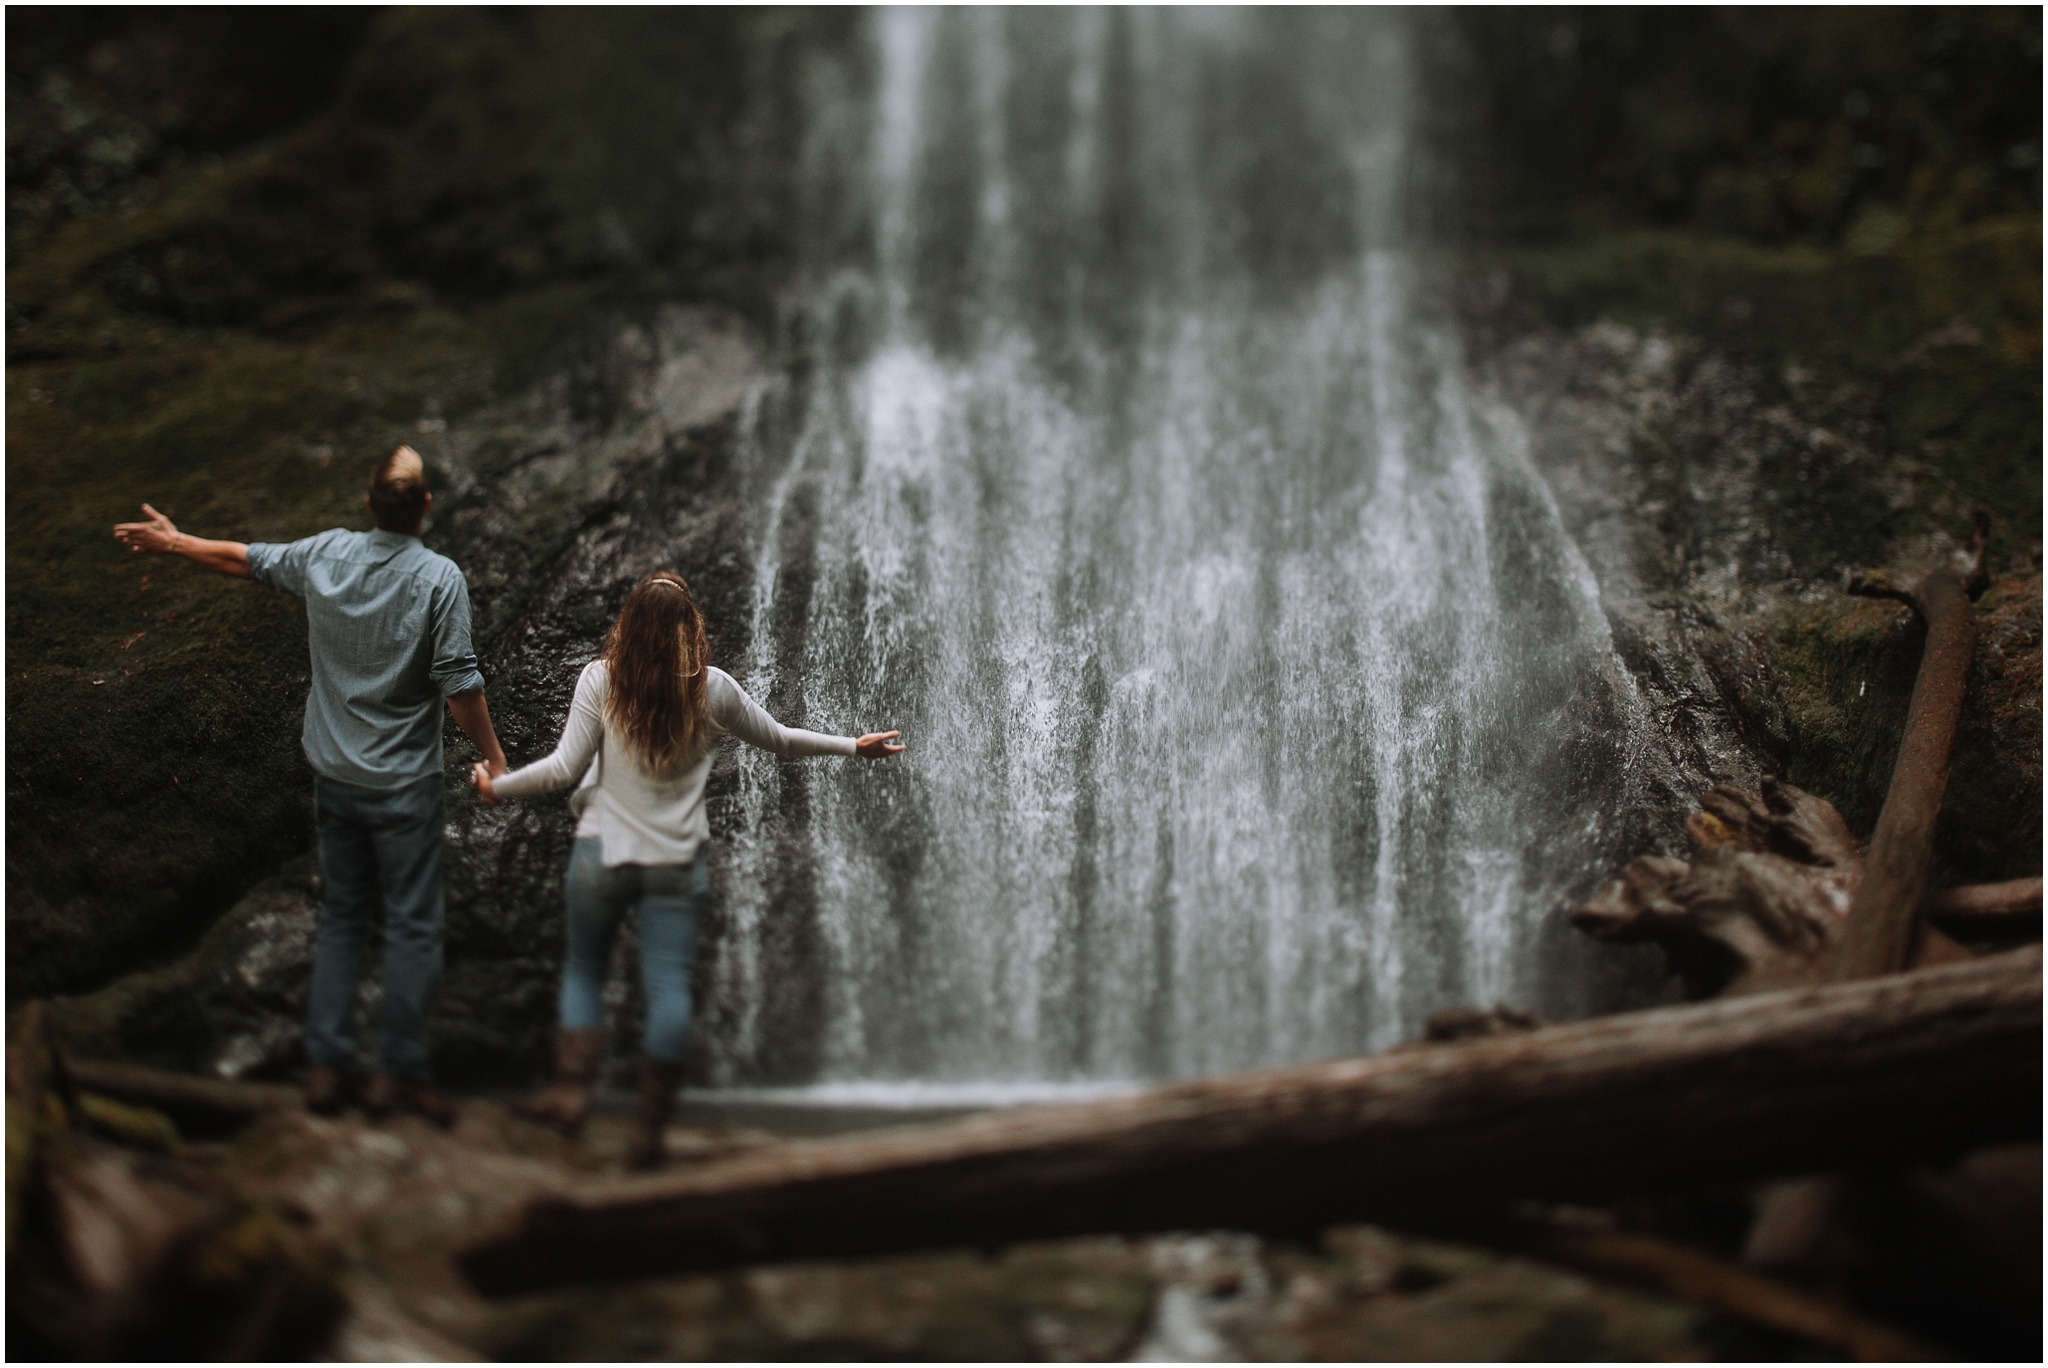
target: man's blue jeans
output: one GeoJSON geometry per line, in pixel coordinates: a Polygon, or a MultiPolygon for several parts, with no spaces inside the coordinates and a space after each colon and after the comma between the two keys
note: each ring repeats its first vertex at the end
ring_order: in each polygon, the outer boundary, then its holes
{"type": "Polygon", "coordinates": [[[424,1035],[425,1012],[442,965],[444,802],[442,775],[435,773],[391,791],[365,788],[315,776],[316,820],[323,891],[306,1022],[306,1047],[311,1063],[350,1072],[358,1066],[353,1028],[363,944],[380,900],[385,916],[381,1003],[378,1014],[379,1070],[409,1082],[430,1082],[431,1070],[424,1035]]]}
{"type": "Polygon", "coordinates": [[[680,1063],[691,1022],[690,972],[698,914],[708,894],[708,875],[702,855],[691,865],[602,865],[602,842],[592,836],[575,840],[565,882],[567,953],[560,997],[560,1025],[573,1030],[603,1025],[602,994],[616,932],[625,912],[636,913],[647,1014],[642,1048],[647,1058],[666,1063],[680,1063]]]}

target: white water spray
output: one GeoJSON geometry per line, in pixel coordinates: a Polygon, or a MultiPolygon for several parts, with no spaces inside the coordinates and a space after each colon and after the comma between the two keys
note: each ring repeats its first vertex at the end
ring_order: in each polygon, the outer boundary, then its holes
{"type": "Polygon", "coordinates": [[[790,328],[801,358],[749,442],[766,508],[745,683],[796,722],[841,731],[902,727],[911,750],[885,767],[741,757],[739,826],[719,870],[729,922],[715,964],[714,1074],[722,1082],[1022,1083],[1174,1077],[1379,1048],[1414,1034],[1427,1011],[1454,1003],[1570,1004],[1536,951],[1540,921],[1595,854],[1601,776],[1624,770],[1634,717],[1591,580],[1507,417],[1474,396],[1453,325],[1437,315],[1401,233],[1409,144],[1406,21],[1380,12],[916,11],[874,14],[871,70],[817,82],[807,269],[790,328]]]}

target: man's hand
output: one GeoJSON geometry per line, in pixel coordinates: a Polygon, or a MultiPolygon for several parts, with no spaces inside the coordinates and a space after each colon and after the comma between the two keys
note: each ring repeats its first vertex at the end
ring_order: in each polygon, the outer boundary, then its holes
{"type": "Polygon", "coordinates": [[[141,522],[116,524],[113,535],[132,551],[150,554],[164,554],[174,552],[181,535],[170,519],[145,502],[141,507],[148,520],[141,522]]]}
{"type": "Polygon", "coordinates": [[[886,732],[862,735],[856,742],[856,751],[859,756],[870,759],[879,759],[902,752],[906,748],[901,744],[892,744],[894,738],[900,736],[900,731],[893,730],[886,732]]]}
{"type": "Polygon", "coordinates": [[[491,807],[501,806],[503,800],[496,796],[493,785],[494,776],[487,764],[480,761],[473,764],[471,774],[472,782],[477,791],[479,799],[484,805],[491,807]]]}
{"type": "Polygon", "coordinates": [[[145,503],[141,506],[148,519],[142,522],[117,524],[113,535],[133,552],[156,555],[177,554],[208,570],[238,578],[251,578],[246,543],[201,539],[180,532],[166,516],[145,503]]]}

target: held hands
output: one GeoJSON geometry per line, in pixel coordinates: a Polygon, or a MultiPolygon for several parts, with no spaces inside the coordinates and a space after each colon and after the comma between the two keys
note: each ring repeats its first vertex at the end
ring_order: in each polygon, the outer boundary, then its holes
{"type": "Polygon", "coordinates": [[[479,799],[487,807],[496,807],[501,805],[503,800],[496,796],[493,783],[494,776],[490,765],[480,761],[473,764],[471,774],[472,782],[477,791],[479,799]]]}
{"type": "Polygon", "coordinates": [[[856,751],[859,756],[869,759],[881,759],[901,752],[906,748],[901,744],[892,744],[894,738],[900,736],[900,731],[891,731],[863,735],[856,740],[856,751]]]}
{"type": "Polygon", "coordinates": [[[115,537],[135,553],[164,554],[174,551],[181,535],[171,520],[145,502],[141,506],[148,519],[142,522],[116,524],[114,531],[115,537]]]}

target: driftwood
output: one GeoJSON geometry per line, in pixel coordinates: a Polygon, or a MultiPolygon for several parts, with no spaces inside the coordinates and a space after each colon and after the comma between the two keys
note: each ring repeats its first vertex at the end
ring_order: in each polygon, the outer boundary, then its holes
{"type": "MultiPolygon", "coordinates": [[[[1921,616],[1928,634],[1886,800],[1867,850],[1860,848],[1832,806],[1789,785],[1766,782],[1761,798],[1724,785],[1710,791],[1686,830],[1695,850],[1690,862],[1660,856],[1638,859],[1574,915],[1580,930],[1611,940],[1655,940],[1665,947],[1692,996],[1739,995],[1791,984],[1837,982],[1970,959],[1970,952],[1932,923],[1938,919],[1957,929],[1999,918],[2008,929],[2029,910],[2038,926],[2040,880],[1927,895],[1935,827],[1944,794],[1976,631],[1970,601],[1989,586],[1983,565],[1989,518],[1979,512],[1970,542],[1950,561],[1905,584],[1877,575],[1851,577],[1849,593],[1905,601],[1921,616]]],[[[1785,1268],[1810,1263],[1834,1222],[1844,1180],[1826,1175],[1776,1185],[1763,1197],[1744,1257],[1760,1265],[1785,1268]]]]}
{"type": "MultiPolygon", "coordinates": [[[[1956,557],[1901,587],[1878,575],[1851,577],[1849,593],[1909,602],[1927,623],[1928,637],[1886,801],[1867,850],[1830,803],[1788,784],[1766,779],[1760,796],[1724,784],[1710,790],[1687,825],[1691,859],[1647,855],[1634,861],[1573,915],[1576,927],[1603,940],[1657,942],[1665,948],[1691,996],[1733,995],[1854,978],[1967,959],[1969,952],[1923,917],[1935,822],[1940,811],[1974,638],[1971,601],[1988,584],[1982,565],[1988,524],[1980,513],[1970,542],[1956,557]]],[[[2025,890],[1994,885],[1999,890],[1936,895],[1927,909],[1953,922],[1969,917],[1972,908],[2013,905],[2025,890]]],[[[2033,908],[2039,909],[2039,880],[2033,880],[2033,908]]]]}
{"type": "MultiPolygon", "coordinates": [[[[1832,980],[1836,949],[1850,929],[1852,903],[1863,879],[1864,853],[1832,805],[1791,785],[1766,778],[1761,796],[1726,785],[1710,789],[1686,827],[1695,852],[1689,861],[1667,856],[1640,856],[1573,914],[1574,925],[1586,934],[1617,943],[1651,941],[1663,947],[1691,997],[1734,996],[1832,980]]],[[[1947,890],[1928,899],[1926,913],[1959,929],[1995,922],[2008,925],[2039,909],[2039,879],[1947,890]]],[[[1918,923],[1910,964],[1923,967],[1966,960],[1971,954],[1941,929],[1918,923]]]]}
{"type": "MultiPolygon", "coordinates": [[[[1949,563],[1939,564],[1914,580],[1898,584],[1884,575],[1852,575],[1846,589],[1853,595],[1892,599],[1908,604],[1924,621],[1926,639],[1890,784],[1845,922],[1820,967],[1827,981],[1840,981],[1898,972],[1913,960],[1915,949],[1943,936],[1918,916],[1926,894],[1935,836],[1975,641],[1973,602],[1990,584],[1983,561],[1990,527],[1987,513],[1978,511],[1969,543],[1949,563]]],[[[1765,1195],[1744,1254],[1758,1266],[1783,1268],[1810,1265],[1834,1222],[1844,1191],[1844,1178],[1828,1175],[1782,1184],[1765,1195]]]]}
{"type": "Polygon", "coordinates": [[[1465,1210],[1480,1219],[1510,1199],[1589,1200],[1856,1163],[1904,1163],[1995,1140],[2037,1137],[2041,1118],[2041,956],[2030,949],[1884,980],[1618,1015],[1464,1043],[1184,1084],[1094,1103],[1031,1109],[838,1141],[799,1142],[673,1174],[608,1182],[531,1203],[516,1223],[468,1250],[462,1264],[476,1286],[491,1294],[772,1259],[850,1255],[1076,1234],[1218,1227],[1303,1234],[1349,1218],[1438,1226],[1465,1210]]]}
{"type": "Polygon", "coordinates": [[[83,1089],[158,1109],[192,1133],[235,1130],[265,1112],[301,1105],[299,1091],[285,1086],[197,1076],[120,1063],[72,1058],[67,1061],[69,1076],[83,1089]]]}
{"type": "Polygon", "coordinates": [[[1862,849],[1832,805],[1789,784],[1766,779],[1761,797],[1727,785],[1711,788],[1685,829],[1695,851],[1690,861],[1664,856],[1639,857],[1573,915],[1575,927],[1600,939],[1622,942],[1652,940],[1664,947],[1691,996],[1736,995],[1820,982],[1831,950],[1843,932],[1862,873],[1862,849]]]}
{"type": "Polygon", "coordinates": [[[1851,577],[1849,593],[1907,602],[1926,624],[1927,637],[1886,799],[1871,839],[1863,876],[1849,911],[1849,925],[1830,958],[1830,979],[1843,980],[1895,972],[1906,965],[1913,950],[1920,905],[1925,897],[1936,824],[1942,804],[1975,638],[1972,602],[1989,585],[1983,562],[1988,536],[1988,514],[1977,513],[1971,541],[1955,558],[1902,585],[1879,575],[1851,577]]]}
{"type": "Polygon", "coordinates": [[[2040,877],[1966,886],[1945,890],[1930,897],[1925,906],[1925,914],[1962,930],[1989,930],[2023,926],[2029,923],[2038,928],[2041,918],[2043,882],[2040,877]]]}
{"type": "Polygon", "coordinates": [[[1560,1224],[1529,1225],[1493,1233],[1487,1242],[1520,1250],[1541,1259],[1652,1288],[1695,1306],[1724,1313],[1840,1351],[1866,1362],[1947,1360],[1951,1355],[1898,1330],[1868,1320],[1848,1308],[1689,1247],[1652,1236],[1592,1226],[1560,1224]]]}

